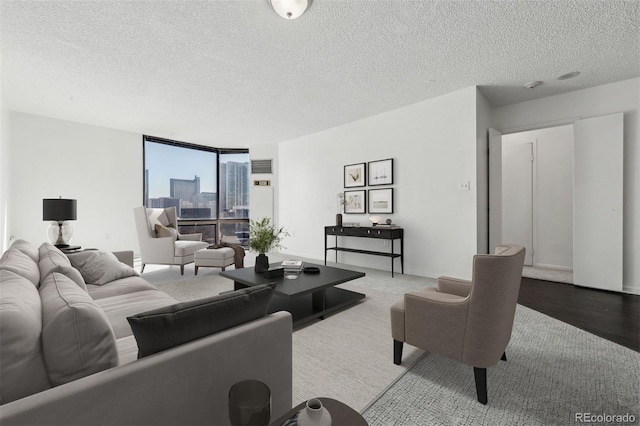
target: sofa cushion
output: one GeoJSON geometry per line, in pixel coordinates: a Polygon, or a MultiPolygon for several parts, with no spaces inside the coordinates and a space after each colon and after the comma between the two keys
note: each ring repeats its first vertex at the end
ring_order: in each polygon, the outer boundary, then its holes
{"type": "Polygon", "coordinates": [[[113,281],[119,279],[132,276],[137,276],[138,274],[133,268],[119,261],[114,254],[106,251],[98,250],[86,250],[84,251],[70,254],[67,256],[73,266],[80,271],[84,280],[87,284],[91,284],[102,285],[113,281]]]}
{"type": "Polygon", "coordinates": [[[130,323],[138,345],[138,358],[144,357],[203,337],[264,316],[272,297],[273,290],[270,285],[265,284],[222,294],[208,298],[187,302],[178,303],[173,305],[135,315],[127,318],[130,323]]]}
{"type": "Polygon", "coordinates": [[[40,271],[37,263],[28,255],[12,246],[12,247],[5,252],[0,259],[0,269],[7,270],[26,278],[37,288],[39,286],[40,278],[40,271]]]}
{"type": "Polygon", "coordinates": [[[127,336],[132,335],[132,330],[127,319],[128,316],[174,304],[176,303],[176,299],[157,289],[141,291],[125,294],[95,300],[96,304],[105,312],[117,339],[127,336]]]}
{"type": "Polygon", "coordinates": [[[196,241],[183,240],[175,241],[175,246],[174,253],[176,257],[185,257],[193,255],[197,251],[208,247],[210,245],[206,242],[196,241]]]}
{"type": "Polygon", "coordinates": [[[12,243],[10,248],[14,248],[21,251],[28,256],[37,263],[39,260],[39,253],[38,248],[29,242],[21,239],[17,239],[12,243]]]}
{"type": "Polygon", "coordinates": [[[54,272],[43,281],[40,288],[40,295],[42,303],[42,347],[50,383],[56,386],[114,367],[118,365],[118,353],[114,334],[104,313],[85,291],[64,275],[54,272]]]}
{"type": "Polygon", "coordinates": [[[49,243],[44,243],[39,247],[40,258],[38,264],[40,271],[40,280],[43,281],[53,272],[61,273],[69,278],[85,291],[86,291],[86,286],[85,281],[79,271],[72,266],[67,256],[56,247],[49,243]]]}
{"type": "Polygon", "coordinates": [[[157,288],[139,276],[132,277],[128,277],[116,280],[111,282],[106,285],[87,284],[87,289],[90,296],[95,300],[132,293],[151,290],[157,290],[157,288]]]}
{"type": "Polygon", "coordinates": [[[0,405],[51,388],[48,377],[41,345],[42,319],[41,299],[37,289],[29,280],[8,270],[0,270],[0,405]]]}
{"type": "Polygon", "coordinates": [[[178,239],[178,232],[174,227],[170,226],[164,226],[160,224],[155,224],[155,231],[158,238],[171,237],[174,241],[178,239]]]}

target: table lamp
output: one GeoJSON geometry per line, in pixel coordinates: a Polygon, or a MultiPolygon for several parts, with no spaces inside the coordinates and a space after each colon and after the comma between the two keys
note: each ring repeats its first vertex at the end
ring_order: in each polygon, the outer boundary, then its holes
{"type": "Polygon", "coordinates": [[[43,221],[52,221],[49,228],[48,233],[50,242],[59,248],[69,247],[69,242],[73,232],[71,225],[64,221],[76,220],[77,202],[75,199],[62,199],[61,197],[57,199],[43,199],[43,221]]]}

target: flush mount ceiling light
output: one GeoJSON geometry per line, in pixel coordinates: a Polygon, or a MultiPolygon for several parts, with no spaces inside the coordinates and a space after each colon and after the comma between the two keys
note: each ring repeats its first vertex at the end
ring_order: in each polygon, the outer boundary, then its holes
{"type": "Polygon", "coordinates": [[[524,87],[528,89],[532,89],[544,83],[541,81],[532,81],[525,84],[524,87]]]}
{"type": "Polygon", "coordinates": [[[567,73],[561,75],[557,77],[557,80],[565,80],[573,78],[578,76],[579,74],[580,76],[580,72],[576,71],[571,72],[567,73]]]}
{"type": "Polygon", "coordinates": [[[308,8],[312,0],[269,0],[269,2],[278,15],[286,19],[295,19],[302,15],[308,8]]]}

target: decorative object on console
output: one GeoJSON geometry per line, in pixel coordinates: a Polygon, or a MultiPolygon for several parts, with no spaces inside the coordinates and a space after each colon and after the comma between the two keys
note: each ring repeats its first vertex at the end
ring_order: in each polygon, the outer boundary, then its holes
{"type": "Polygon", "coordinates": [[[390,219],[386,219],[385,223],[388,225],[391,225],[392,224],[392,220],[390,219]]]}
{"type": "Polygon", "coordinates": [[[358,163],[344,166],[344,188],[360,187],[364,187],[366,184],[366,170],[365,163],[358,163]]]}
{"type": "Polygon", "coordinates": [[[284,237],[289,236],[288,232],[282,227],[279,228],[270,223],[269,217],[263,217],[260,221],[250,221],[249,239],[248,246],[251,250],[259,253],[256,259],[254,270],[260,274],[269,268],[269,262],[266,253],[275,248],[282,248],[281,242],[284,237]]]}
{"type": "Polygon", "coordinates": [[[331,413],[324,407],[319,399],[314,398],[307,401],[305,408],[301,410],[297,418],[297,426],[330,426],[332,423],[331,413]]]}
{"type": "Polygon", "coordinates": [[[51,221],[48,233],[50,242],[59,248],[68,247],[73,233],[72,226],[66,221],[77,220],[77,201],[74,199],[62,199],[61,196],[57,199],[43,199],[43,221],[51,221]]]}
{"type": "Polygon", "coordinates": [[[380,221],[380,217],[376,216],[371,216],[369,219],[372,223],[373,226],[376,226],[380,221]]]}
{"type": "Polygon", "coordinates": [[[271,413],[271,392],[268,386],[262,382],[257,380],[244,380],[234,384],[229,391],[229,418],[231,426],[253,426],[268,425],[271,413]]]}
{"type": "Polygon", "coordinates": [[[385,160],[373,161],[368,163],[368,182],[369,186],[384,185],[388,185],[393,184],[393,159],[387,159],[385,160]]]}
{"type": "Polygon", "coordinates": [[[269,0],[270,4],[278,15],[286,19],[295,19],[302,15],[306,11],[310,5],[312,0],[269,0]]]}
{"type": "Polygon", "coordinates": [[[344,206],[345,201],[343,192],[337,194],[337,207],[336,222],[336,226],[342,226],[342,213],[344,206]]]}
{"type": "Polygon", "coordinates": [[[369,194],[369,213],[393,213],[393,188],[387,188],[385,189],[372,189],[368,190],[369,194]]]}
{"type": "Polygon", "coordinates": [[[355,190],[353,191],[345,191],[344,194],[345,203],[344,204],[344,212],[347,214],[361,214],[366,213],[366,190],[355,190]]]}

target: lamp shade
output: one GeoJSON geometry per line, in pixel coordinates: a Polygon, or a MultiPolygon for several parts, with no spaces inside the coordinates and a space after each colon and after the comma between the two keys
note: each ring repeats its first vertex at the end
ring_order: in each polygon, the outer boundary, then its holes
{"type": "Polygon", "coordinates": [[[65,199],[60,198],[56,199],[43,199],[43,221],[55,221],[76,220],[77,216],[77,200],[73,199],[65,199]]]}

